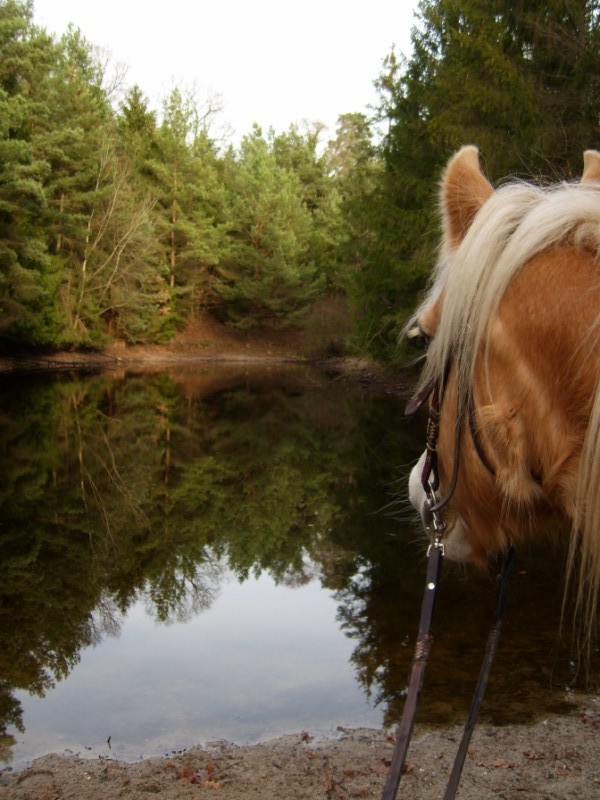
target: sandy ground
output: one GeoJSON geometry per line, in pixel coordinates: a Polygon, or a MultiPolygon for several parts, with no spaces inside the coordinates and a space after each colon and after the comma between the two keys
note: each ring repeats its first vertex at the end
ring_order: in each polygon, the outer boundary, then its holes
{"type": "MultiPolygon", "coordinates": [[[[240,747],[221,741],[204,748],[192,748],[170,758],[157,758],[130,764],[109,759],[86,760],[77,756],[48,755],[35,761],[28,770],[0,775],[0,800],[146,800],[152,796],[168,800],[209,797],[218,800],[254,800],[275,798],[285,800],[344,800],[348,798],[380,798],[393,750],[393,736],[380,730],[339,730],[339,738],[316,742],[304,733],[249,747],[240,747]]],[[[474,734],[457,796],[463,800],[512,799],[558,800],[600,798],[600,702],[588,697],[579,715],[570,718],[548,719],[532,726],[478,727],[474,734]]],[[[417,728],[397,797],[415,800],[441,798],[461,732],[459,727],[421,733],[417,728]]]]}

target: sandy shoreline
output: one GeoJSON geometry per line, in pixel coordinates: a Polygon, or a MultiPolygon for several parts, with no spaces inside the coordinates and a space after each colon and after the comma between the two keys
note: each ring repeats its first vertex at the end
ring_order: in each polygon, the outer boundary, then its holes
{"type": "MultiPolygon", "coordinates": [[[[302,733],[247,747],[220,741],[204,748],[193,747],[173,757],[153,758],[131,764],[107,758],[87,759],[76,756],[46,755],[21,772],[0,774],[0,799],[5,800],[96,800],[112,798],[139,800],[157,795],[164,800],[209,797],[231,800],[274,798],[305,800],[379,797],[384,785],[394,745],[394,735],[378,729],[339,729],[339,738],[317,741],[302,733]]],[[[475,731],[457,797],[467,800],[490,798],[583,799],[600,797],[600,698],[582,697],[580,713],[568,718],[550,718],[529,726],[479,726],[475,731]]],[[[441,798],[462,730],[457,726],[425,732],[417,727],[407,760],[407,769],[397,797],[418,800],[441,798]]]]}

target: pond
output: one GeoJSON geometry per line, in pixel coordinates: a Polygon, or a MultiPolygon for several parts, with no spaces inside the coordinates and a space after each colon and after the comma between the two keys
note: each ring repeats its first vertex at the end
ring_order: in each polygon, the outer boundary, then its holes
{"type": "MultiPolygon", "coordinates": [[[[425,564],[423,535],[404,501],[406,474],[422,446],[423,422],[403,419],[403,399],[297,367],[270,369],[239,366],[138,374],[68,375],[4,377],[0,403],[0,457],[3,480],[0,489],[0,761],[18,768],[41,753],[68,751],[134,760],[221,738],[247,744],[302,730],[315,735],[334,735],[339,726],[390,726],[400,716],[418,618],[425,564]]],[[[564,553],[558,546],[522,554],[511,584],[505,630],[482,714],[499,725],[570,711],[569,693],[579,677],[569,640],[558,637],[564,553]]],[[[435,640],[418,719],[433,725],[461,721],[467,710],[495,601],[495,575],[446,564],[434,628],[435,640]]],[[[592,683],[599,670],[592,662],[592,683]]]]}

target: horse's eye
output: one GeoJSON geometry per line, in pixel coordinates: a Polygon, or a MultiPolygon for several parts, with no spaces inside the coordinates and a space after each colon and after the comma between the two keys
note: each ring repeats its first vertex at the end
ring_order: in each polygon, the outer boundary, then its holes
{"type": "Polygon", "coordinates": [[[417,325],[408,332],[407,337],[416,345],[426,350],[428,347],[430,342],[430,338],[421,328],[417,325]]]}

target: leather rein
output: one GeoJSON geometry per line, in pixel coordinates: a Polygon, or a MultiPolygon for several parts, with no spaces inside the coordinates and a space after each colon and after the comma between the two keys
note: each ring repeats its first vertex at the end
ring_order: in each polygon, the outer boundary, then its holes
{"type": "MultiPolygon", "coordinates": [[[[430,633],[436,596],[444,553],[443,539],[446,528],[441,512],[451,499],[456,487],[458,476],[463,413],[458,415],[456,425],[453,469],[448,491],[440,500],[437,496],[439,484],[437,442],[438,444],[441,407],[443,400],[443,386],[433,382],[425,386],[406,406],[405,415],[412,415],[430,398],[426,440],[426,458],[420,479],[426,496],[424,507],[425,526],[433,541],[429,548],[425,587],[421,609],[419,628],[402,718],[399,724],[393,756],[381,800],[395,800],[400,782],[413,729],[425,671],[433,638],[430,633]]],[[[499,641],[504,610],[507,583],[515,558],[515,548],[511,547],[504,553],[497,603],[492,627],[487,640],[484,657],[470,708],[443,800],[451,800],[455,797],[472,733],[474,729],[499,641]]],[[[476,426],[474,402],[471,392],[467,406],[467,415],[471,437],[478,456],[489,472],[494,473],[480,440],[476,426]]],[[[450,372],[448,366],[444,378],[450,372]]]]}

